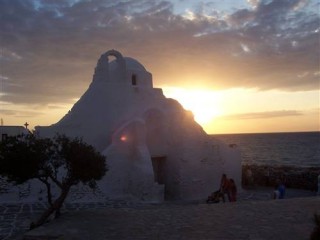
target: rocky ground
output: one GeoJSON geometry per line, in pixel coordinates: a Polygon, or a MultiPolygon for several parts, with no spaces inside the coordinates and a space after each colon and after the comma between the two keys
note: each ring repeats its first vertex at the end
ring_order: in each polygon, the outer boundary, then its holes
{"type": "Polygon", "coordinates": [[[304,168],[292,166],[279,166],[257,165],[242,165],[242,184],[245,186],[261,186],[272,187],[276,186],[279,181],[283,182],[286,186],[286,187],[298,189],[304,189],[313,191],[317,191],[318,187],[318,178],[320,175],[320,167],[306,167],[304,168]]]}
{"type": "Polygon", "coordinates": [[[31,221],[43,211],[44,205],[34,203],[14,204],[1,203],[0,208],[0,239],[26,239],[30,240],[41,239],[159,239],[216,239],[220,240],[237,239],[308,239],[314,225],[312,221],[313,213],[320,213],[320,198],[315,196],[315,192],[292,189],[287,189],[286,200],[272,200],[272,188],[248,188],[239,194],[239,201],[235,203],[206,204],[205,201],[188,203],[180,202],[168,202],[161,204],[147,204],[124,202],[82,203],[66,204],[61,217],[31,231],[27,231],[31,221]]]}

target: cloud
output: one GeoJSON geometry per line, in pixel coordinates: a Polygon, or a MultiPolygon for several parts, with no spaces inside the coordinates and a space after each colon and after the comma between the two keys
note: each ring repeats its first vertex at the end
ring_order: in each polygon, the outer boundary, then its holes
{"type": "Polygon", "coordinates": [[[39,116],[44,115],[44,113],[36,111],[17,110],[12,110],[0,109],[0,112],[1,116],[9,116],[17,118],[22,118],[35,117],[39,116]]]}
{"type": "Polygon", "coordinates": [[[280,89],[286,91],[299,91],[319,89],[319,15],[313,10],[320,7],[316,1],[293,0],[271,1],[249,1],[248,8],[234,9],[230,14],[218,10],[218,5],[213,2],[195,4],[188,17],[174,13],[173,3],[166,1],[129,0],[125,1],[108,1],[92,0],[88,1],[10,0],[1,0],[0,5],[1,26],[0,35],[1,52],[0,57],[1,75],[2,89],[6,94],[0,94],[0,100],[15,104],[52,103],[70,103],[75,98],[81,96],[91,82],[95,65],[100,55],[110,49],[117,49],[125,55],[138,59],[153,74],[155,85],[203,85],[213,88],[224,89],[234,87],[265,89],[280,89]]]}
{"type": "Polygon", "coordinates": [[[259,119],[276,118],[281,117],[296,116],[300,116],[304,114],[303,113],[299,111],[293,110],[283,110],[281,111],[272,111],[260,112],[256,112],[237,114],[229,115],[221,117],[222,118],[226,120],[240,120],[259,119]]]}

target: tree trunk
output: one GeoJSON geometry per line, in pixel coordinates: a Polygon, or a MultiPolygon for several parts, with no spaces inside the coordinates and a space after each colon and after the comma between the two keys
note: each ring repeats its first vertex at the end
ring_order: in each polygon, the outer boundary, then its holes
{"type": "Polygon", "coordinates": [[[31,229],[35,228],[44,224],[49,217],[49,216],[55,212],[57,213],[55,217],[59,216],[60,209],[69,192],[71,186],[66,186],[68,187],[63,188],[60,195],[53,203],[40,217],[35,223],[33,222],[31,223],[30,228],[31,229]]]}
{"type": "Polygon", "coordinates": [[[45,184],[47,189],[47,200],[49,205],[51,206],[53,205],[52,200],[51,186],[47,179],[43,179],[39,177],[38,180],[45,184]]]}
{"type": "Polygon", "coordinates": [[[50,183],[46,182],[45,183],[45,184],[47,188],[47,199],[50,206],[52,206],[53,205],[52,200],[51,186],[50,183]]]}

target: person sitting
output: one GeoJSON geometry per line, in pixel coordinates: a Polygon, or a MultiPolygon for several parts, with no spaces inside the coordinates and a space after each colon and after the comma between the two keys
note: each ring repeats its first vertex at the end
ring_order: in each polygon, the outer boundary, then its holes
{"type": "Polygon", "coordinates": [[[217,191],[213,192],[209,197],[208,195],[207,203],[211,202],[218,203],[220,201],[220,197],[224,203],[225,201],[225,196],[223,195],[227,194],[228,198],[229,202],[230,201],[229,186],[229,180],[226,175],[227,174],[223,174],[221,178],[220,184],[220,188],[217,191]]]}
{"type": "Polygon", "coordinates": [[[220,198],[223,199],[223,194],[219,191],[221,190],[219,190],[214,192],[210,195],[209,195],[206,201],[208,203],[218,203],[220,202],[220,198]]]}

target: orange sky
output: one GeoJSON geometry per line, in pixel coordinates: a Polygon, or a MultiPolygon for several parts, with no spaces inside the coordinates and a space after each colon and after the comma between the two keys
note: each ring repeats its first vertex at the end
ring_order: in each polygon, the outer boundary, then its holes
{"type": "Polygon", "coordinates": [[[187,109],[193,111],[196,121],[209,133],[244,133],[267,132],[281,132],[304,131],[320,131],[319,125],[320,123],[319,114],[319,91],[299,92],[286,93],[279,91],[267,91],[261,92],[251,89],[237,89],[214,91],[206,89],[186,89],[180,88],[164,87],[164,94],[168,97],[175,98],[187,109]]]}

